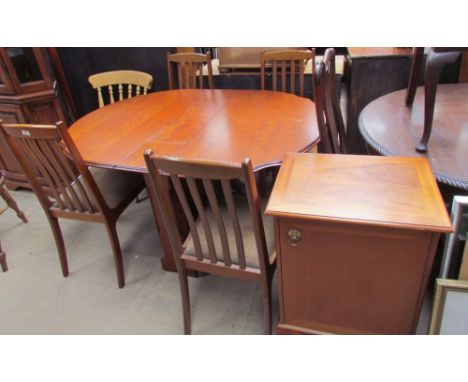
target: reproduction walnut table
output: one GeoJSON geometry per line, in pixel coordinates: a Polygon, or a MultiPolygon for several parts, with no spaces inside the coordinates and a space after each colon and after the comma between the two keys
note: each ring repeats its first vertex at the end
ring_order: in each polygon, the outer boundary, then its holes
{"type": "Polygon", "coordinates": [[[421,138],[424,128],[424,87],[418,87],[413,105],[409,108],[405,104],[406,90],[397,91],[381,97],[367,105],[360,114],[359,121],[359,127],[361,134],[369,146],[380,154],[388,156],[407,156],[428,158],[433,171],[438,182],[464,191],[468,191],[468,151],[467,147],[468,137],[468,84],[447,84],[438,86],[434,112],[433,127],[429,147],[426,153],[418,153],[414,148],[421,138]]]}
{"type": "Polygon", "coordinates": [[[372,156],[309,154],[290,154],[284,159],[265,213],[274,216],[278,267],[280,320],[277,333],[408,334],[415,332],[440,233],[451,231],[451,223],[427,160],[422,158],[399,158],[372,156]]]}
{"type": "MultiPolygon", "coordinates": [[[[147,173],[143,155],[146,149],[153,149],[154,154],[187,158],[239,163],[247,157],[251,158],[255,171],[279,163],[287,151],[297,152],[306,151],[318,143],[319,139],[314,103],[307,99],[281,92],[246,90],[173,90],[158,92],[125,100],[99,109],[81,118],[70,127],[69,131],[85,161],[92,166],[147,173]]],[[[165,255],[162,261],[164,269],[175,270],[172,255],[164,227],[160,224],[160,236],[165,255]]]]}

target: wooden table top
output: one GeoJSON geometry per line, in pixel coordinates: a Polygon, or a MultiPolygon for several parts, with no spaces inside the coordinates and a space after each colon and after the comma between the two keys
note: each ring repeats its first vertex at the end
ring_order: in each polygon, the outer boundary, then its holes
{"type": "Polygon", "coordinates": [[[405,98],[406,90],[397,91],[386,95],[368,104],[361,113],[359,119],[359,127],[361,134],[368,144],[380,154],[388,156],[401,156],[424,157],[429,160],[438,182],[464,190],[468,190],[468,84],[438,85],[434,113],[433,127],[427,153],[417,153],[415,147],[421,138],[424,126],[424,87],[418,87],[413,107],[409,108],[405,105],[405,98]]]}
{"type": "Polygon", "coordinates": [[[422,158],[413,158],[349,155],[288,153],[284,159],[266,209],[267,215],[344,223],[361,224],[438,232],[447,232],[451,230],[451,223],[428,161],[422,158]]]}
{"type": "Polygon", "coordinates": [[[143,154],[147,148],[160,155],[238,163],[247,157],[251,157],[255,170],[280,162],[286,152],[299,152],[307,150],[317,144],[319,139],[314,103],[310,100],[282,92],[251,90],[172,90],[153,93],[118,102],[92,112],[78,120],[70,127],[69,131],[86,163],[96,166],[142,172],[146,172],[143,154]]]}

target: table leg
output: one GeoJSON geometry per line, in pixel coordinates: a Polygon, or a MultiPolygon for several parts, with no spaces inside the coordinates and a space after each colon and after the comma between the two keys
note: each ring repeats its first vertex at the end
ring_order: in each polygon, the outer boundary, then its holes
{"type": "Polygon", "coordinates": [[[161,263],[163,270],[168,271],[177,272],[176,267],[174,259],[169,240],[168,234],[165,227],[162,223],[161,213],[158,207],[149,175],[150,174],[144,174],[145,181],[147,190],[152,207],[154,217],[157,227],[159,227],[159,232],[160,242],[165,256],[161,259],[161,263]]]}
{"type": "Polygon", "coordinates": [[[437,86],[442,70],[445,65],[453,62],[460,56],[461,52],[438,53],[431,51],[427,57],[424,84],[425,96],[424,119],[424,129],[422,137],[420,141],[416,146],[416,151],[421,152],[427,152],[429,139],[431,134],[436,96],[437,86]]]}

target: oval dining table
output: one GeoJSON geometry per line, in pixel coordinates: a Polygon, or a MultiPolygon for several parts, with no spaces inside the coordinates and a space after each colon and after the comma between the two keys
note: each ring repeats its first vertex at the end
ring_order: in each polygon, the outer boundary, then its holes
{"type": "Polygon", "coordinates": [[[359,127],[361,134],[369,146],[379,154],[389,156],[416,156],[428,158],[439,185],[445,186],[446,195],[450,196],[454,193],[467,193],[468,187],[468,84],[447,84],[438,86],[435,106],[432,132],[426,153],[419,153],[414,148],[421,138],[424,128],[424,87],[418,87],[412,107],[406,107],[405,102],[406,90],[397,91],[383,96],[368,104],[361,112],[359,118],[359,127]]]}
{"type": "MultiPolygon", "coordinates": [[[[143,153],[151,148],[155,154],[183,158],[238,163],[248,157],[252,160],[254,171],[280,164],[285,152],[305,152],[320,142],[314,104],[311,100],[282,92],[251,90],[204,90],[190,89],[162,91],[132,98],[105,106],[86,115],[78,120],[68,130],[85,161],[92,166],[144,173],[145,178],[156,221],[161,221],[147,173],[143,153]]],[[[162,263],[163,269],[175,271],[175,265],[165,229],[159,224],[160,241],[164,252],[162,263]]]]}

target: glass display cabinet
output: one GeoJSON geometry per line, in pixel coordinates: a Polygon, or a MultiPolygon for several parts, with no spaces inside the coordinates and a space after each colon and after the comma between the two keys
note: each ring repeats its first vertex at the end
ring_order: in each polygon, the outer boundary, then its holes
{"type": "MultiPolygon", "coordinates": [[[[59,120],[68,125],[70,121],[67,110],[60,93],[46,48],[5,47],[0,49],[0,119],[7,123],[55,124],[59,120]]],[[[24,182],[16,183],[15,179],[23,178],[19,164],[7,146],[5,142],[0,141],[0,170],[5,174],[9,188],[15,188],[24,182]]]]}

